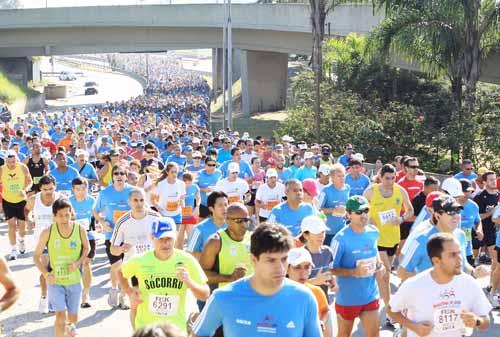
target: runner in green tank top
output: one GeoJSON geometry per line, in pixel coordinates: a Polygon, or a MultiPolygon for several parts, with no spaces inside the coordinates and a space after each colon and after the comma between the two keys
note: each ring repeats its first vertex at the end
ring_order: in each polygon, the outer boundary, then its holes
{"type": "Polygon", "coordinates": [[[49,302],[56,313],[56,318],[54,327],[55,337],[72,336],[76,335],[75,325],[77,321],[82,289],[80,267],[90,251],[90,247],[85,228],[76,223],[71,221],[74,212],[69,200],[61,198],[55,201],[52,207],[54,222],[50,227],[43,231],[34,253],[34,260],[35,264],[47,281],[49,302]],[[48,249],[49,267],[42,262],[42,255],[46,246],[48,249]]]}
{"type": "Polygon", "coordinates": [[[227,208],[227,229],[220,230],[210,238],[204,248],[200,259],[200,263],[206,274],[211,286],[220,287],[237,280],[253,272],[249,251],[251,234],[248,230],[250,219],[247,208],[242,203],[234,203],[227,208]]]}

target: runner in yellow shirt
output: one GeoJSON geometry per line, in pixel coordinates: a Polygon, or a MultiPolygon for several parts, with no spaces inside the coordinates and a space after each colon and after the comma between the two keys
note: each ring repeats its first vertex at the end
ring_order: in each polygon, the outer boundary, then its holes
{"type": "Polygon", "coordinates": [[[118,276],[122,290],[129,296],[134,305],[137,305],[137,313],[135,323],[135,330],[147,324],[165,322],[173,324],[183,331],[187,331],[187,324],[189,313],[186,309],[186,302],[188,290],[199,300],[205,301],[210,295],[207,279],[201,267],[194,257],[187,253],[174,248],[177,234],[175,230],[175,222],[170,218],[163,217],[152,223],[152,240],[154,249],[143,254],[135,256],[122,264],[118,272],[118,276]],[[133,276],[137,277],[138,287],[132,287],[130,280],[133,276]]]}

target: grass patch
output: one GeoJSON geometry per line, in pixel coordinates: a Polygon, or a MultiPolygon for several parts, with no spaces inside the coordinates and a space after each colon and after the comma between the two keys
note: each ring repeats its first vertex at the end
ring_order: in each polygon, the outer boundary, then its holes
{"type": "Polygon", "coordinates": [[[18,85],[17,83],[9,79],[4,73],[0,72],[0,101],[10,104],[19,99],[22,99],[28,97],[35,96],[39,94],[38,92],[32,89],[18,85]]]}

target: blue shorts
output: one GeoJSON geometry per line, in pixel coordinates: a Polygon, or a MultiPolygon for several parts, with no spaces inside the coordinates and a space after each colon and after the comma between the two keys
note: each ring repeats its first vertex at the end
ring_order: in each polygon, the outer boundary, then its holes
{"type": "Polygon", "coordinates": [[[81,283],[77,283],[72,285],[67,286],[59,285],[48,285],[48,294],[49,304],[52,309],[57,312],[63,312],[67,311],[69,314],[76,315],[80,307],[81,298],[82,292],[82,287],[81,283]]]}

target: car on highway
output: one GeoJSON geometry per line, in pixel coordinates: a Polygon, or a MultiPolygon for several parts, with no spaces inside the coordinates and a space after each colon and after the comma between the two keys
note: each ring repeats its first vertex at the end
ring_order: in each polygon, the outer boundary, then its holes
{"type": "Polygon", "coordinates": [[[73,81],[77,79],[76,75],[74,73],[67,71],[62,71],[59,76],[59,80],[64,81],[73,81]]]}
{"type": "Polygon", "coordinates": [[[97,86],[98,86],[96,82],[88,81],[90,82],[85,82],[84,86],[85,88],[85,95],[94,95],[98,94],[97,86]]]}

